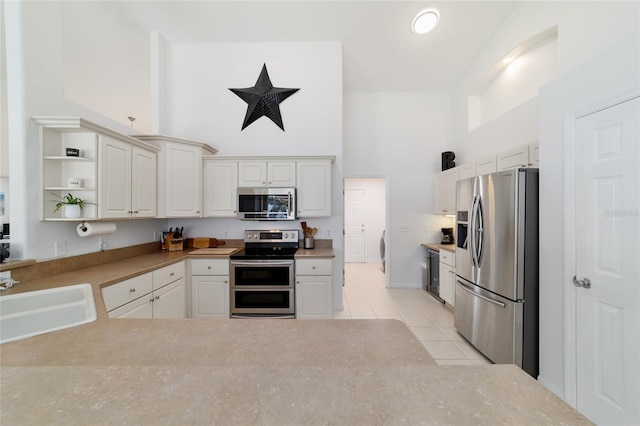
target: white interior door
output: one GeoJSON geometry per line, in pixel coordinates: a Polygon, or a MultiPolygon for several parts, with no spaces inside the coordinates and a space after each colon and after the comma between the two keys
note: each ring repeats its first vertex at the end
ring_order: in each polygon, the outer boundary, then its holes
{"type": "Polygon", "coordinates": [[[365,262],[366,204],[366,191],[362,189],[345,189],[345,262],[365,262]]]}
{"type": "Polygon", "coordinates": [[[640,424],[640,172],[640,98],[636,98],[576,120],[576,315],[577,409],[598,424],[640,424]]]}

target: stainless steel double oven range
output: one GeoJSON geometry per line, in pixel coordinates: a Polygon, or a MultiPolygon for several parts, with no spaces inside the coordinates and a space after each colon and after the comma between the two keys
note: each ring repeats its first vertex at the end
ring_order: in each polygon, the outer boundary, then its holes
{"type": "Polygon", "coordinates": [[[230,256],[231,275],[230,280],[230,312],[232,318],[265,317],[295,318],[294,256],[299,246],[299,230],[249,230],[244,232],[244,249],[237,253],[230,256]]]}

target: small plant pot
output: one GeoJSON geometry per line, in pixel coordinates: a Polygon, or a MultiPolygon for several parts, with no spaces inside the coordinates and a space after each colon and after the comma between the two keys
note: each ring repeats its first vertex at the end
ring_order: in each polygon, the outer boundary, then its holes
{"type": "Polygon", "coordinates": [[[69,205],[65,205],[63,208],[63,216],[70,219],[79,218],[81,215],[81,209],[79,205],[75,204],[71,204],[69,205]]]}

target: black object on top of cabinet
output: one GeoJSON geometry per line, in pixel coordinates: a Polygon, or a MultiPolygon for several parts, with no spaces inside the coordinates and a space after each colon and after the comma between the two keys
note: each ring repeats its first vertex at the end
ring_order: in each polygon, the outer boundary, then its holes
{"type": "Polygon", "coordinates": [[[442,152],[442,171],[448,170],[449,169],[455,167],[455,153],[451,151],[445,151],[447,152],[442,152]]]}

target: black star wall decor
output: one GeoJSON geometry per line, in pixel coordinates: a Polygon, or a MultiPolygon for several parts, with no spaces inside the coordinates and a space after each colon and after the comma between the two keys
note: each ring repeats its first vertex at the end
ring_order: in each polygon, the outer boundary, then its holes
{"type": "Polygon", "coordinates": [[[247,88],[231,88],[229,89],[248,104],[247,110],[243,124],[242,130],[264,115],[270,119],[284,131],[284,128],[280,111],[279,104],[300,89],[296,88],[284,88],[274,87],[271,82],[268,74],[266,64],[264,64],[255,86],[247,88]]]}

